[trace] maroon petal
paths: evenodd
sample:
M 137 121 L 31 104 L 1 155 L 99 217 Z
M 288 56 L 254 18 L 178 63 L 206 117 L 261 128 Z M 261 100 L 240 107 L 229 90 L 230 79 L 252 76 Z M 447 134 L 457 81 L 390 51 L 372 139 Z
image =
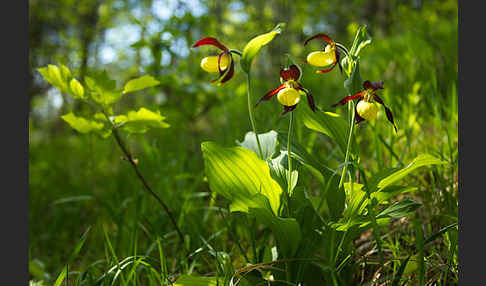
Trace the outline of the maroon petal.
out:
M 363 81 L 363 87 L 365 90 L 368 89 L 376 90 L 379 89 L 384 89 L 383 86 L 383 81 L 377 82 L 372 82 L 368 80 L 367 79 L 364 83 Z
M 228 73 L 226 75 L 221 81 L 218 85 L 220 85 L 231 79 L 234 75 L 234 62 L 230 55 L 230 65 Z
M 282 116 L 289 112 L 293 111 L 296 107 L 298 105 L 294 105 L 292 106 L 284 106 L 284 110 L 281 115 Z
M 300 86 L 296 89 L 304 91 L 306 93 L 307 99 L 309 106 L 314 113 L 316 108 L 315 106 L 315 102 L 314 99 L 312 95 L 309 91 L 304 88 Z
M 227 52 L 222 52 L 224 53 L 220 53 L 218 57 L 218 70 L 220 74 L 221 77 L 225 72 L 226 71 L 221 70 L 221 61 L 222 57 L 226 54 L 229 54 L 230 60 L 230 65 L 232 64 L 232 60 L 231 53 Z
M 295 65 L 291 65 L 289 68 L 280 70 L 280 77 L 285 81 L 292 79 L 293 80 L 298 80 L 301 74 L 299 68 Z
M 335 61 L 330 68 L 323 70 L 318 70 L 315 72 L 320 73 L 325 73 L 329 72 L 333 70 L 337 63 L 337 61 Z
M 192 47 L 193 48 L 195 48 L 204 45 L 211 45 L 215 46 L 224 51 L 228 51 L 228 48 L 219 42 L 216 38 L 210 37 L 206 37 L 196 42 Z
M 346 97 L 342 99 L 337 103 L 332 105 L 332 107 L 336 107 L 338 105 L 342 105 L 346 104 L 349 100 L 352 100 L 361 97 L 365 92 L 366 91 L 361 91 L 353 95 L 349 96 Z M 359 100 L 358 101 L 359 103 Z
M 388 121 L 392 123 L 394 127 L 395 131 L 396 132 L 397 132 L 397 128 L 394 122 L 393 117 L 391 110 L 387 107 L 385 105 L 381 98 L 379 97 L 375 94 L 373 94 L 373 96 L 374 100 L 382 105 L 385 109 L 386 114 Z
M 274 89 L 270 91 L 266 94 L 256 103 L 255 107 L 257 107 L 258 106 L 260 102 L 269 100 L 271 98 L 275 95 L 282 89 L 285 87 L 285 84 L 281 84 L 280 86 L 275 89 Z
M 333 42 L 333 41 L 330 37 L 326 35 L 321 33 L 322 34 L 318 34 L 313 36 L 305 41 L 304 46 L 307 45 L 308 42 L 314 39 L 318 38 L 323 40 L 329 44 L 332 44 Z
M 220 54 L 218 60 L 218 68 L 220 73 L 220 77 L 211 81 L 212 82 L 218 82 L 219 80 L 218 86 L 222 85 L 224 83 L 232 78 L 234 74 L 234 62 L 232 58 L 231 54 L 229 54 L 230 58 L 230 63 L 229 70 L 225 71 L 227 70 L 224 71 L 220 69 L 220 62 L 222 55 L 226 53 L 225 51 L 224 53 Z

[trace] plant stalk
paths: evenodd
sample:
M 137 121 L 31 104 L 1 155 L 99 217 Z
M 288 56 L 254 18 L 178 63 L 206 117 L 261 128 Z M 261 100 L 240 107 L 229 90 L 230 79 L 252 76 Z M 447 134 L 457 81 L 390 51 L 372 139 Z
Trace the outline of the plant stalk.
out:
M 348 161 L 350 148 L 355 122 L 354 102 L 349 100 L 349 104 L 351 112 L 351 117 L 350 128 L 347 145 L 345 156 L 344 164 L 339 184 L 339 189 L 343 186 L 345 174 L 346 174 Z
M 263 158 L 263 154 L 262 150 L 257 131 L 256 132 L 256 127 L 254 118 L 252 108 L 250 92 L 250 72 L 248 72 L 247 75 L 247 92 L 248 106 L 249 116 L 253 131 L 255 134 L 256 139 L 260 155 L 261 159 L 265 160 L 265 158 Z
M 289 125 L 288 136 L 287 140 L 287 144 L 288 170 L 288 177 L 287 181 L 288 185 L 287 192 L 287 202 L 289 216 L 290 214 L 290 195 L 292 187 L 292 169 L 291 148 L 291 137 L 293 121 L 293 112 L 290 112 Z

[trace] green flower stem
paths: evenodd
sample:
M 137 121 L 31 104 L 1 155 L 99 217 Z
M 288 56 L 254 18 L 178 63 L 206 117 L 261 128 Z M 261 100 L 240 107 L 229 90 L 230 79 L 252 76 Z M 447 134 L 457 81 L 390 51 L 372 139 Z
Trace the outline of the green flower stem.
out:
M 349 102 L 351 113 L 350 131 L 349 133 L 346 151 L 344 165 L 339 184 L 340 189 L 343 185 L 344 181 L 344 177 L 346 173 L 349 155 L 350 147 L 353 133 L 355 122 L 354 102 L 353 101 L 349 101 Z
M 291 138 L 293 119 L 293 112 L 290 112 L 289 125 L 288 137 L 287 142 L 288 147 L 287 145 L 288 169 L 288 187 L 287 189 L 288 211 L 290 215 L 290 196 L 292 185 L 292 169 L 291 148 Z
M 261 159 L 265 160 L 264 159 L 266 158 L 263 158 L 263 154 L 257 131 L 256 130 L 255 122 L 252 109 L 253 108 L 252 106 L 250 92 L 250 74 L 248 71 L 247 76 L 247 90 L 248 106 L 249 116 L 253 131 L 255 134 L 256 139 L 260 155 Z
M 133 159 L 132 154 L 129 152 L 120 136 L 116 127 L 110 119 L 107 113 L 103 109 L 103 112 L 107 120 L 111 123 L 112 127 L 112 134 L 120 148 L 132 166 L 137 176 L 144 186 L 147 191 L 153 196 L 164 209 L 168 216 L 176 231 L 177 232 L 181 242 L 184 244 L 184 236 L 181 231 L 177 225 L 176 221 L 172 213 L 168 207 L 164 202 L 151 188 L 143 176 L 138 169 L 137 164 Z

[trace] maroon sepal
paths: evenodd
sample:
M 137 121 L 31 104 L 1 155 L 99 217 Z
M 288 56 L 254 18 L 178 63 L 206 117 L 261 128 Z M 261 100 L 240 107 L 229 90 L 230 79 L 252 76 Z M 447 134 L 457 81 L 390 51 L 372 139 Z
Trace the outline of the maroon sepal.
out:
M 337 103 L 332 105 L 332 107 L 335 107 L 339 105 L 343 105 L 347 103 L 350 99 L 351 100 L 361 97 L 365 92 L 366 91 L 361 91 L 353 95 L 349 96 L 346 97 L 342 99 Z M 358 101 L 359 103 L 359 100 Z
M 375 94 L 373 94 L 373 96 L 374 100 L 382 105 L 385 109 L 385 111 L 388 121 L 392 123 L 394 127 L 395 131 L 396 132 L 397 132 L 397 128 L 394 122 L 392 113 L 390 109 L 386 106 L 380 97 L 379 97 Z
M 355 123 L 358 124 L 363 121 L 366 120 L 360 116 L 357 111 L 357 105 L 356 103 L 355 110 Z M 357 103 L 363 99 L 361 97 L 357 102 Z
M 299 68 L 295 65 L 291 65 L 289 68 L 280 70 L 280 77 L 285 81 L 287 81 L 291 79 L 296 81 L 298 80 L 300 76 L 300 72 Z
M 255 107 L 257 107 L 258 106 L 260 102 L 269 100 L 271 98 L 275 95 L 282 89 L 285 87 L 285 84 L 281 84 L 280 86 L 270 91 L 266 94 L 256 103 Z
M 307 97 L 308 104 L 310 108 L 314 113 L 316 108 L 315 106 L 315 102 L 313 97 L 311 93 L 301 86 L 299 84 L 299 87 L 297 89 L 305 92 Z
M 363 82 L 363 87 L 365 90 L 368 89 L 376 90 L 379 89 L 384 89 L 383 86 L 383 81 L 377 82 L 372 82 L 368 80 L 367 80 Z
M 314 39 L 319 38 L 323 40 L 329 44 L 331 44 L 333 43 L 332 39 L 328 36 L 324 34 L 320 33 L 322 34 L 317 34 L 313 36 L 305 41 L 304 46 L 307 45 L 308 42 Z
M 196 42 L 192 47 L 193 48 L 195 48 L 204 45 L 211 45 L 215 46 L 224 51 L 228 51 L 228 48 L 219 42 L 216 38 L 210 37 L 206 37 Z
M 296 107 L 298 105 L 294 105 L 292 106 L 284 106 L 284 110 L 281 115 L 282 116 L 289 112 L 293 111 Z

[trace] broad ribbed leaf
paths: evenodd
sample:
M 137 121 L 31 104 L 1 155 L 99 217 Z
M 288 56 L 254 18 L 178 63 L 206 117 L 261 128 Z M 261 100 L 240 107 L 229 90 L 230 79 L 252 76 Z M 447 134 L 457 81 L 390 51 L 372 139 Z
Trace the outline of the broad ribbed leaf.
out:
M 131 80 L 126 83 L 124 87 L 123 94 L 136 91 L 142 90 L 151 87 L 156 86 L 160 84 L 160 82 L 151 76 L 147 75 L 144 75 L 144 76 L 134 79 Z
M 344 187 L 346 191 L 346 195 L 348 202 L 347 207 L 344 213 L 344 218 L 350 218 L 354 216 L 359 215 L 363 212 L 367 205 L 368 205 L 369 201 L 366 197 L 366 193 L 363 189 L 364 184 L 354 183 L 344 183 Z M 399 195 L 415 191 L 418 188 L 409 186 L 390 186 L 377 192 L 371 193 L 371 198 L 377 202 L 378 204 L 382 204 L 391 199 Z
M 166 118 L 161 115 L 159 111 L 153 112 L 147 109 L 142 107 L 137 111 L 129 111 L 127 115 L 119 115 L 114 118 L 114 123 L 121 127 L 124 130 L 130 133 L 144 133 L 152 128 L 167 128 L 171 126 L 162 120 Z
M 339 115 L 335 113 L 329 112 L 324 112 L 320 111 L 312 112 L 309 107 L 305 106 L 302 108 L 298 108 L 293 112 L 296 112 L 299 119 L 306 127 L 310 129 L 324 134 L 328 136 L 336 143 L 343 155 L 345 154 L 347 145 L 348 136 L 348 132 L 349 127 L 347 121 Z M 354 145 L 355 144 L 351 144 L 351 153 L 355 150 Z
M 263 194 L 268 200 L 275 215 L 280 204 L 280 197 L 282 190 L 278 183 L 270 177 L 270 170 L 266 162 L 260 159 L 253 151 L 240 147 L 222 147 L 215 143 L 211 142 L 203 142 L 201 146 L 205 163 L 205 168 L 211 190 L 227 198 L 234 204 L 239 206 L 238 211 L 248 211 L 246 206 L 249 199 L 257 194 Z M 232 211 L 237 211 L 233 207 Z
M 411 172 L 420 167 L 437 164 L 444 164 L 446 163 L 428 154 L 421 154 L 405 167 L 395 172 L 381 180 L 378 184 L 378 190 L 382 189 L 390 185 L 395 183 L 400 180 Z
M 255 216 L 258 221 L 271 229 L 277 241 L 279 248 L 279 253 L 282 254 L 282 257 L 292 257 L 295 253 L 298 247 L 302 237 L 300 228 L 295 218 L 284 218 L 278 217 L 268 208 L 250 208 L 249 211 L 250 214 Z
M 275 36 L 281 33 L 282 29 L 285 25 L 284 23 L 279 23 L 273 30 L 267 33 L 258 36 L 249 41 L 243 50 L 241 61 L 242 68 L 245 72 L 249 73 L 251 67 L 251 63 L 258 53 L 260 49 L 274 39 Z
M 318 179 L 321 184 L 324 184 L 324 178 L 329 178 L 335 171 L 323 164 L 312 155 L 308 153 L 305 147 L 299 144 L 296 140 L 291 140 L 291 149 L 292 157 L 305 167 Z M 286 151 L 288 143 L 287 142 L 288 134 L 285 132 L 279 131 L 278 135 L 278 139 L 281 151 Z
M 266 133 L 260 134 L 258 136 L 261 146 L 263 155 L 263 159 L 266 160 L 270 158 L 275 152 L 276 147 L 277 143 L 277 132 L 272 130 Z M 255 134 L 255 133 L 251 131 L 246 133 L 243 142 L 236 141 L 239 146 L 243 147 L 252 151 L 259 155 L 259 152 Z

